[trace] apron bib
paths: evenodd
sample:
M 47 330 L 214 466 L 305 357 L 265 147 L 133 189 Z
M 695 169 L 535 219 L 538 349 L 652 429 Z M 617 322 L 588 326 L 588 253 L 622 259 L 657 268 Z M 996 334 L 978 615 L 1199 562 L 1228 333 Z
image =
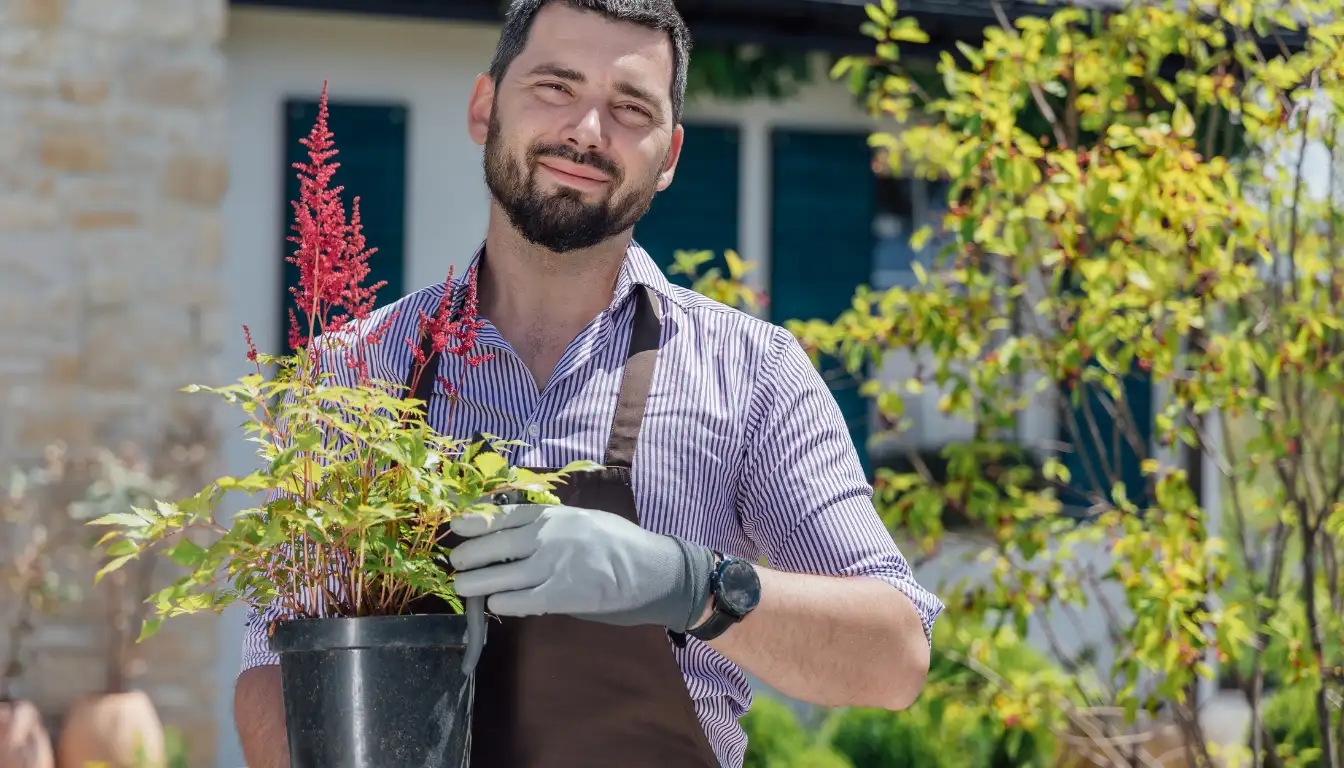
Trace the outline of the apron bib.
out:
M 718 768 L 719 764 L 699 722 L 665 628 L 654 626 L 618 627 L 561 615 L 489 618 L 488 638 L 475 672 L 471 741 L 472 768 L 589 768 L 597 766 L 652 768 Z M 602 470 L 572 474 L 555 492 L 565 505 L 602 510 L 639 524 L 631 480 L 631 469 L 652 381 L 661 331 L 657 298 L 647 286 L 637 286 L 634 326 Z M 413 396 L 427 404 L 431 399 L 438 362 L 428 338 L 421 343 L 428 364 Z M 439 599 L 430 597 L 413 601 L 410 613 L 441 613 L 451 609 Z

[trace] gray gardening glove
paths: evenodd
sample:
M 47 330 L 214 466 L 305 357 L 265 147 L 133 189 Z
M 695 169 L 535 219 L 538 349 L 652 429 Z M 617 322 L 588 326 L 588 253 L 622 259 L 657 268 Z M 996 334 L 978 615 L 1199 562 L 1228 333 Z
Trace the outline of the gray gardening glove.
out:
M 487 596 L 488 609 L 501 616 L 560 614 L 622 626 L 653 624 L 683 633 L 698 620 L 708 602 L 714 555 L 709 549 L 672 536 L 653 533 L 613 513 L 574 507 L 524 504 L 501 506 L 496 514 L 465 514 L 452 520 L 451 530 L 467 540 L 453 548 L 449 560 L 456 570 L 455 591 L 464 598 Z

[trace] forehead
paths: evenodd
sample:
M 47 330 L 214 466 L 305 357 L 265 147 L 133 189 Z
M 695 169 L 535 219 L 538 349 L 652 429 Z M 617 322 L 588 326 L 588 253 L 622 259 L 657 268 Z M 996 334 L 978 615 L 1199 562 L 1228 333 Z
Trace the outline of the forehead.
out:
M 520 77 L 539 64 L 553 64 L 582 73 L 588 81 L 604 87 L 614 86 L 626 81 L 668 99 L 673 73 L 673 59 L 671 42 L 666 32 L 627 22 L 610 20 L 596 12 L 573 8 L 562 2 L 546 4 L 534 18 L 525 48 L 510 67 L 511 74 Z

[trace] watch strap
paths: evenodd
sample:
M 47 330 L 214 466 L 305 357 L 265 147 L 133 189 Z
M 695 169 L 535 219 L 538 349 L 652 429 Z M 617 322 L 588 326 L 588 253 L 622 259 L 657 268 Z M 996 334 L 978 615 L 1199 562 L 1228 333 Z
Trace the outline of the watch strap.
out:
M 705 621 L 698 626 L 688 631 L 689 635 L 703 641 L 714 640 L 734 624 L 740 621 L 740 617 L 722 610 L 716 605 L 715 609 Z

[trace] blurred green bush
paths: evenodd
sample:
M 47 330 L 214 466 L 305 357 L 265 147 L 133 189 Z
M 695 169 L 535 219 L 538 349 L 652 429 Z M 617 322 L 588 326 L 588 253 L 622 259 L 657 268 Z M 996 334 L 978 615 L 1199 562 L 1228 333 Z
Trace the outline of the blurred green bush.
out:
M 1053 765 L 1058 746 L 1049 722 L 1019 717 L 1011 707 L 1004 709 L 995 685 L 986 680 L 979 686 L 967 682 L 978 674 L 961 660 L 990 653 L 995 671 L 1009 682 L 1062 674 L 1051 661 L 1016 639 L 948 620 L 937 628 L 929 677 L 921 697 L 909 708 L 900 712 L 862 708 L 843 708 L 829 711 L 815 731 L 803 727 L 787 705 L 763 695 L 757 696 L 750 712 L 742 719 L 749 741 L 744 768 L 1044 768 Z M 953 698 L 952 692 L 978 689 L 984 690 L 971 700 Z M 1021 706 L 1022 692 L 1010 704 Z

